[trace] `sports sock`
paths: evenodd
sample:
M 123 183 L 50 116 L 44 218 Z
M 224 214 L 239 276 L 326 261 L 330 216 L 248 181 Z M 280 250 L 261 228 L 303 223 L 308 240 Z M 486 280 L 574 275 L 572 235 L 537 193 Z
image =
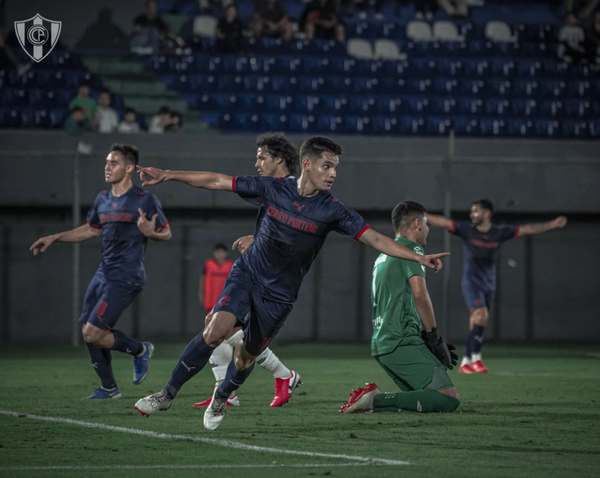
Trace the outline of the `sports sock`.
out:
M 470 359 L 472 352 L 472 330 L 470 330 L 466 337 L 465 344 L 464 356 L 470 360 Z
M 288 368 L 284 366 L 277 356 L 268 348 L 267 348 L 257 357 L 256 362 L 262 367 L 273 374 L 275 378 L 287 379 L 292 376 L 291 372 Z
M 461 367 L 465 365 L 471 365 L 472 359 L 472 357 L 470 357 L 464 356 L 461 363 Z
M 107 390 L 116 388 L 116 382 L 113 373 L 111 363 L 111 354 L 110 350 L 98 347 L 91 343 L 86 342 L 86 343 L 93 368 L 100 379 L 102 387 Z
M 480 325 L 475 324 L 471 330 L 472 338 L 472 354 L 480 354 L 482 346 L 485 327 Z
M 376 412 L 381 412 L 390 411 L 395 412 L 403 410 L 415 411 L 424 413 L 433 412 L 454 412 L 460 403 L 458 399 L 429 390 L 419 390 L 408 392 L 394 392 L 381 394 L 374 397 L 373 405 Z
M 190 341 L 180 358 L 172 373 L 171 378 L 164 388 L 166 390 L 168 398 L 173 399 L 184 384 L 199 372 L 208 361 L 215 348 L 210 347 L 204 340 L 202 332 Z
M 227 368 L 229 364 L 232 360 L 233 354 L 233 348 L 225 340 L 222 344 L 215 348 L 210 358 L 210 362 L 212 369 L 214 375 L 217 382 L 221 382 L 225 379 Z
M 134 357 L 140 355 L 144 350 L 144 345 L 139 341 L 133 338 L 118 330 L 112 330 L 114 337 L 114 343 L 112 349 L 134 356 Z
M 244 334 L 242 330 L 239 330 L 235 333 L 229 338 L 224 341 L 225 342 L 229 344 L 233 347 L 235 348 L 240 340 L 241 339 L 243 338 Z
M 247 369 L 239 370 L 235 365 L 234 361 L 231 361 L 228 367 L 225 379 L 219 386 L 216 391 L 216 395 L 223 399 L 227 398 L 242 385 L 252 372 L 254 368 L 255 362 Z

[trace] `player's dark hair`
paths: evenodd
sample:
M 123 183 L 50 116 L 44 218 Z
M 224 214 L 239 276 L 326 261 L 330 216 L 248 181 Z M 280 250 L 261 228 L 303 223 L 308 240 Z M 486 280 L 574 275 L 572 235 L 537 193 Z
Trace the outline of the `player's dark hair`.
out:
M 126 163 L 137 165 L 139 158 L 139 150 L 135 146 L 116 143 L 110 147 L 110 152 L 116 151 L 121 153 Z
M 222 243 L 218 243 L 214 245 L 213 251 L 221 250 L 225 250 L 223 251 L 228 252 L 228 250 L 226 246 Z
M 282 158 L 284 161 L 290 175 L 297 176 L 299 168 L 298 163 L 298 153 L 294 145 L 285 137 L 283 133 L 267 133 L 257 137 L 256 142 L 257 148 L 265 148 L 269 155 L 274 158 Z
M 307 157 L 311 161 L 318 159 L 324 152 L 329 152 L 338 156 L 343 154 L 341 146 L 328 138 L 320 136 L 315 136 L 306 140 L 302 145 L 300 149 L 300 161 Z
M 481 199 L 473 202 L 472 205 L 479 205 L 480 207 L 489 211 L 492 216 L 494 212 L 494 207 L 491 201 L 490 201 L 486 199 Z
M 412 201 L 407 201 L 400 203 L 393 209 L 391 218 L 395 233 L 408 228 L 415 218 L 423 217 L 423 215 L 427 213 L 427 209 L 420 204 Z
M 72 108 L 71 108 L 70 112 L 73 113 L 82 111 L 84 110 L 80 107 L 74 107 Z
M 85 87 L 91 88 L 90 83 L 88 81 L 84 80 L 79 83 L 78 88 Z

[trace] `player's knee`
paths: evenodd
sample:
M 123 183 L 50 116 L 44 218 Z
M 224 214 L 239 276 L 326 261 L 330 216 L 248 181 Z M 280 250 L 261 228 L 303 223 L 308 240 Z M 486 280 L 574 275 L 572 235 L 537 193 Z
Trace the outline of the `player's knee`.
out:
M 449 413 L 453 412 L 457 409 L 460 404 L 459 396 L 455 389 L 452 391 L 444 391 L 445 393 L 441 393 L 442 399 L 438 401 L 436 408 L 438 412 L 445 413 Z
M 254 362 L 254 358 L 245 358 L 240 356 L 236 354 L 234 357 L 234 363 L 237 369 L 240 370 L 245 370 L 251 367 Z
M 211 347 L 215 348 L 219 346 L 226 338 L 226 334 L 218 329 L 209 326 L 204 330 L 203 334 L 204 342 Z
M 488 317 L 488 312 L 486 308 L 482 307 L 475 310 L 472 315 L 472 319 L 475 324 L 484 326 L 487 325 Z

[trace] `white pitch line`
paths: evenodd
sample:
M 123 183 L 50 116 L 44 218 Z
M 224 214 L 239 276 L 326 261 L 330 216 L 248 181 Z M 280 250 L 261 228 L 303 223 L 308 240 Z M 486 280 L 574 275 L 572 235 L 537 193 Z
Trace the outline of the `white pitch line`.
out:
M 179 435 L 113 426 L 100 423 L 87 422 L 64 418 L 40 416 L 9 411 L 4 411 L 0 410 L 0 415 L 12 416 L 12 417 L 75 425 L 87 428 L 92 428 L 131 434 L 140 435 L 148 437 L 175 440 L 184 440 L 204 443 L 217 446 L 261 452 L 338 459 L 362 462 L 374 465 L 410 465 L 411 463 L 404 461 L 357 456 L 338 454 L 332 454 L 264 447 L 226 440 L 205 438 L 197 436 Z
M 324 464 L 323 463 L 313 464 L 249 464 L 211 465 L 118 465 L 96 466 L 19 466 L 6 466 L 0 467 L 0 471 L 18 470 L 19 471 L 30 471 L 35 470 L 39 471 L 62 470 L 141 470 L 168 469 L 231 469 L 262 468 L 312 468 L 327 467 L 372 466 L 370 463 L 360 463 L 352 462 L 350 463 Z
M 592 357 L 595 358 L 600 358 L 600 353 L 589 352 L 585 354 L 587 355 L 586 356 Z

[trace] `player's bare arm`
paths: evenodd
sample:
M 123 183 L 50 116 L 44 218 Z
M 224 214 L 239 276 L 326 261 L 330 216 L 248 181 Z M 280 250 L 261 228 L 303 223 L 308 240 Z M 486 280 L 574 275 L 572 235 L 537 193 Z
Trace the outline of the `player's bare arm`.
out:
M 428 224 L 432 226 L 437 227 L 448 229 L 452 229 L 452 220 L 444 216 L 435 214 L 427 213 L 427 218 Z
M 250 248 L 254 241 L 254 235 L 249 235 L 238 238 L 232 245 L 232 250 L 238 250 L 241 254 L 245 254 Z
M 440 258 L 449 255 L 449 253 L 443 253 L 427 255 L 421 255 L 414 252 L 384 235 L 372 229 L 367 229 L 361 236 L 359 240 L 369 246 L 381 253 L 391 256 L 416 262 L 422 265 L 434 269 L 436 273 L 443 267 Z
M 154 214 L 150 220 L 141 208 L 138 208 L 139 216 L 137 223 L 137 225 L 141 232 L 148 238 L 154 241 L 159 242 L 168 241 L 172 236 L 169 225 L 156 229 L 156 220 L 159 214 Z
M 425 277 L 414 275 L 408 279 L 409 283 L 414 300 L 416 308 L 422 323 L 425 331 L 429 332 L 436 327 L 436 322 L 433 307 L 426 284 Z
M 207 172 L 181 171 L 177 171 L 163 170 L 151 167 L 145 168 L 146 167 L 137 166 L 142 182 L 142 186 L 150 186 L 159 184 L 165 181 L 177 181 L 194 187 L 212 190 L 232 191 L 232 183 L 233 177 L 219 173 Z
M 564 216 L 559 216 L 553 220 L 547 222 L 537 223 L 533 223 L 527 224 L 520 226 L 519 231 L 519 236 L 526 235 L 532 235 L 541 233 L 549 231 L 553 229 L 559 228 L 563 228 L 567 223 L 567 218 Z
M 77 228 L 52 235 L 46 236 L 38 239 L 29 249 L 35 256 L 39 252 L 45 252 L 54 242 L 62 242 L 73 243 L 82 242 L 86 240 L 94 238 L 100 235 L 102 229 L 97 229 L 86 224 Z

